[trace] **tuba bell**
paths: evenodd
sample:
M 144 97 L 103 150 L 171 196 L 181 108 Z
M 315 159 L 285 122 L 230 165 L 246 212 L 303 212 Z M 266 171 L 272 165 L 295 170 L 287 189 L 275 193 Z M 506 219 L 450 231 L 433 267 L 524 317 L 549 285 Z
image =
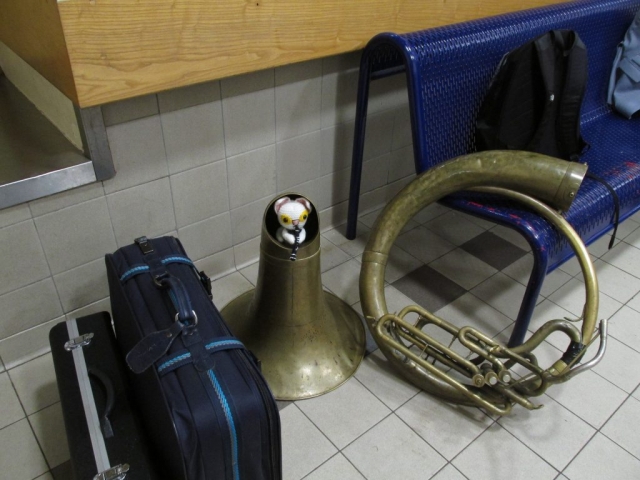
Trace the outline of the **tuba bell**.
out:
M 222 309 L 221 313 L 231 330 L 260 360 L 263 374 L 277 400 L 297 400 L 315 397 L 333 390 L 348 380 L 356 371 L 365 353 L 365 329 L 357 312 L 345 302 L 322 288 L 321 270 L 320 227 L 317 209 L 313 206 L 306 225 L 306 240 L 299 247 L 293 262 L 291 248 L 277 239 L 278 220 L 273 209 L 279 198 L 274 198 L 266 208 L 262 224 L 258 278 L 256 288 L 237 297 Z M 290 197 L 297 198 L 301 196 L 290 192 Z
M 382 352 L 401 375 L 418 387 L 448 402 L 479 406 L 496 415 L 507 415 L 515 403 L 529 409 L 541 408 L 529 399 L 543 394 L 550 385 L 563 382 L 596 365 L 603 356 L 606 347 L 607 323 L 604 319 L 597 325 L 599 291 L 595 271 L 585 246 L 579 236 L 557 210 L 568 209 L 586 173 L 587 166 L 528 152 L 489 151 L 462 156 L 439 165 L 423 173 L 399 193 L 382 212 L 373 228 L 363 255 L 359 284 L 362 310 L 371 333 Z M 509 348 L 472 327 L 458 327 L 417 305 L 407 306 L 397 313 L 390 313 L 387 308 L 384 291 L 385 269 L 391 247 L 402 229 L 420 210 L 445 196 L 463 190 L 497 194 L 519 202 L 547 220 L 566 237 L 580 264 L 585 285 L 586 297 L 580 330 L 568 319 L 549 320 L 522 344 Z M 555 331 L 563 331 L 571 339 L 567 351 L 549 368 L 540 367 L 532 351 Z M 443 330 L 468 351 L 465 356 L 425 332 L 426 326 Z M 597 353 L 592 360 L 579 364 L 587 349 L 598 336 L 600 340 Z M 520 377 L 511 370 L 517 364 L 527 373 Z

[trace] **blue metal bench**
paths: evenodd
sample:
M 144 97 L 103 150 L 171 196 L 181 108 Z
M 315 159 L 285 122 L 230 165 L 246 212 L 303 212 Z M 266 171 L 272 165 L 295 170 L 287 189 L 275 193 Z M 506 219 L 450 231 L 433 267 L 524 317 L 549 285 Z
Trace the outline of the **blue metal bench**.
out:
M 581 115 L 581 132 L 591 147 L 582 158 L 592 172 L 604 178 L 616 191 L 620 200 L 620 221 L 624 220 L 640 208 L 640 119 L 627 120 L 612 112 L 606 104 L 607 84 L 616 49 L 640 5 L 640 0 L 577 1 L 401 35 L 386 33 L 378 35 L 369 42 L 363 53 L 360 70 L 347 231 L 347 238 L 355 238 L 369 87 L 370 81 L 399 73 L 406 73 L 416 171 L 421 172 L 446 160 L 475 151 L 474 135 L 475 119 L 497 65 L 505 53 L 551 29 L 571 29 L 577 31 L 587 47 L 589 60 L 589 79 Z M 446 205 L 513 228 L 520 232 L 532 247 L 534 266 L 509 344 L 513 346 L 522 343 L 545 276 L 573 255 L 567 241 L 542 218 L 509 201 L 486 195 L 461 193 L 442 199 Z M 586 179 L 565 217 L 588 245 L 613 228 L 613 201 L 603 184 Z

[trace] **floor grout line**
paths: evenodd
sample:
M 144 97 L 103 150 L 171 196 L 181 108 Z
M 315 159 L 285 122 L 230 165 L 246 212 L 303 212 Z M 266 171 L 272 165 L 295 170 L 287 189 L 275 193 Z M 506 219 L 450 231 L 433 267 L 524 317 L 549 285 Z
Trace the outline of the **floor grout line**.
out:
M 632 394 L 628 394 L 627 398 L 622 402 L 620 404 L 615 410 L 607 419 L 602 425 L 601 427 L 597 429 L 597 433 L 600 433 L 619 447 L 624 450 L 632 456 L 640 461 L 640 457 L 633 453 L 628 450 L 613 439 L 601 431 L 607 424 L 626 403 L 631 398 L 635 398 Z

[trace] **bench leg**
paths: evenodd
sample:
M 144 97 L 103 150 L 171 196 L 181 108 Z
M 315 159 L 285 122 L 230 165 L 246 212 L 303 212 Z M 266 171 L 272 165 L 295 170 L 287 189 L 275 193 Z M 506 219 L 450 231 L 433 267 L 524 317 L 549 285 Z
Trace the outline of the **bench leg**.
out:
M 367 56 L 363 55 L 360 68 L 355 120 L 354 139 L 352 159 L 350 187 L 347 222 L 346 237 L 350 240 L 354 239 L 356 235 L 362 169 L 366 127 L 367 113 L 370 79 L 370 63 Z
M 508 344 L 509 347 L 519 346 L 523 343 L 526 336 L 530 320 L 533 314 L 540 291 L 547 272 L 548 262 L 548 252 L 533 248 L 534 264 L 519 312 L 510 338 Z

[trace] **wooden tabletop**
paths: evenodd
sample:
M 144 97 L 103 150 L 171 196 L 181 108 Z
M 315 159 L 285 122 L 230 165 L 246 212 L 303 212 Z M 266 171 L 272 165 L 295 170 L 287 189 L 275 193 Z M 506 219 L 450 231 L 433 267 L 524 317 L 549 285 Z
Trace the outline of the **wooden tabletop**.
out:
M 86 107 L 249 72 L 361 49 L 372 36 L 383 31 L 406 32 L 560 2 L 556 0 L 57 0 L 5 0 L 0 11 L 0 39 L 79 106 Z

